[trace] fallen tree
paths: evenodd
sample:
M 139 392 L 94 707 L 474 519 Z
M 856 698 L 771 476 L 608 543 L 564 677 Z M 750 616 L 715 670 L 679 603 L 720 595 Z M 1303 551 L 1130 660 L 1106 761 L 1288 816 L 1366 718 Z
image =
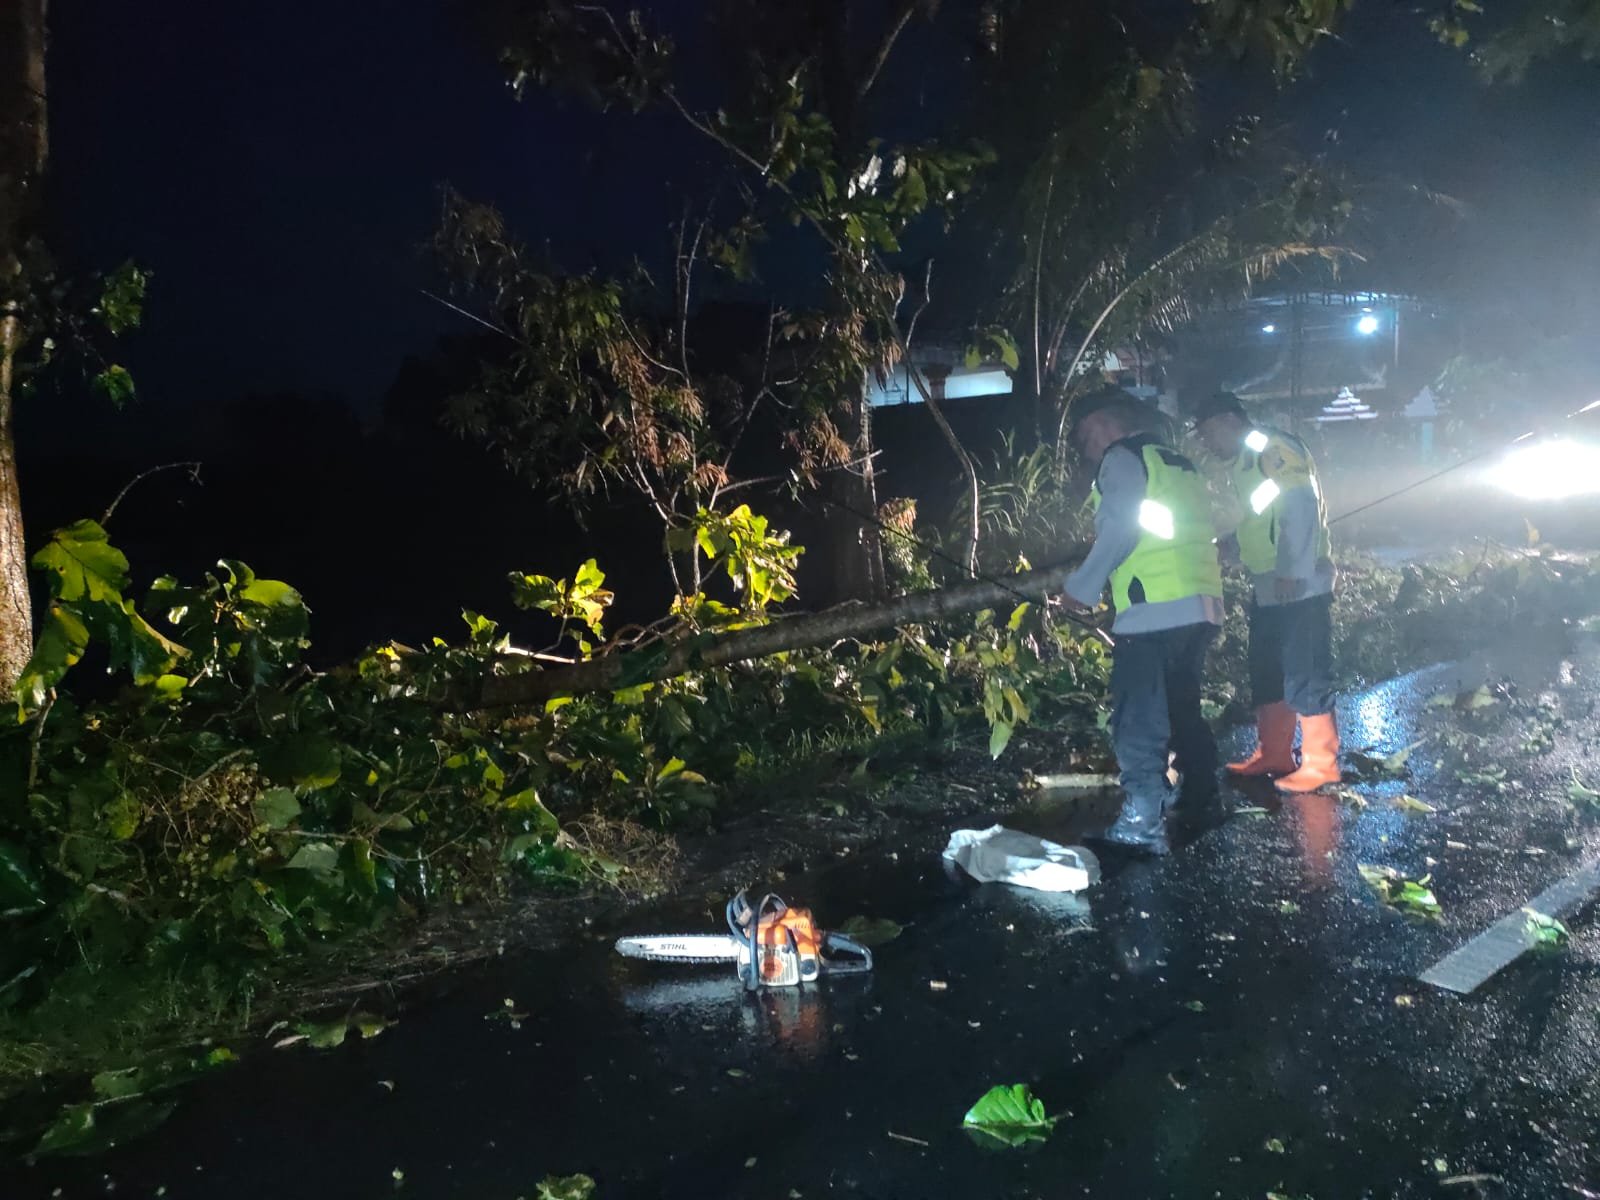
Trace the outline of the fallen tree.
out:
M 906 595 L 874 605 L 848 603 L 814 613 L 777 619 L 767 624 L 722 633 L 704 632 L 558 667 L 486 679 L 473 696 L 456 702 L 463 708 L 489 709 L 542 702 L 558 696 L 617 689 L 663 680 L 691 671 L 820 646 L 897 627 L 934 622 L 994 607 L 1041 601 L 1060 590 L 1066 566 L 1049 566 L 1007 577 L 1004 582 L 981 580 Z

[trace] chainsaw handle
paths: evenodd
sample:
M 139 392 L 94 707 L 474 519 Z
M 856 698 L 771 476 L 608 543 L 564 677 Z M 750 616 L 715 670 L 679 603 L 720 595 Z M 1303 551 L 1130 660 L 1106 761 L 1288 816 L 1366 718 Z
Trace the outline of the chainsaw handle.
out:
M 823 958 L 823 974 L 830 976 L 865 974 L 873 969 L 873 957 L 870 949 L 849 936 L 835 932 L 825 932 L 822 939 L 823 948 L 828 951 L 840 951 L 857 957 L 853 959 L 841 959 Z

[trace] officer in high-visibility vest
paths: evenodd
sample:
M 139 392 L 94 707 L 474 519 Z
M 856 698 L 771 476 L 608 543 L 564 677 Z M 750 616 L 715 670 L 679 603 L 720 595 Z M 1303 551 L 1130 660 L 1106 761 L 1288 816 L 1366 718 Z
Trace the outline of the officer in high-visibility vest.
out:
M 1249 657 L 1252 694 L 1257 716 L 1258 744 L 1254 754 L 1226 768 L 1237 776 L 1274 776 L 1276 787 L 1285 792 L 1308 792 L 1340 781 L 1339 748 L 1331 673 L 1331 608 L 1335 578 L 1325 506 L 1314 460 L 1304 442 L 1290 434 L 1251 422 L 1238 397 L 1223 391 L 1200 401 L 1194 430 L 1207 451 L 1231 465 L 1232 486 L 1243 509 L 1238 531 L 1221 542 L 1225 560 L 1236 556 L 1252 577 Z M 1297 768 L 1292 749 L 1297 719 L 1301 735 L 1301 757 Z
M 1119 388 L 1107 385 L 1074 403 L 1070 435 L 1077 452 L 1098 471 L 1090 500 L 1095 509 L 1095 541 L 1084 563 L 1065 580 L 1065 604 L 1076 611 L 1094 608 L 1108 584 L 1115 610 L 1110 729 L 1125 799 L 1116 821 L 1101 837 L 1156 854 L 1168 853 L 1165 811 L 1177 802 L 1177 815 L 1200 816 L 1217 805 L 1217 750 L 1212 732 L 1200 710 L 1204 658 L 1223 619 L 1221 573 L 1205 483 L 1191 461 L 1160 440 L 1161 414 Z M 1183 780 L 1176 798 L 1168 782 L 1169 746 Z

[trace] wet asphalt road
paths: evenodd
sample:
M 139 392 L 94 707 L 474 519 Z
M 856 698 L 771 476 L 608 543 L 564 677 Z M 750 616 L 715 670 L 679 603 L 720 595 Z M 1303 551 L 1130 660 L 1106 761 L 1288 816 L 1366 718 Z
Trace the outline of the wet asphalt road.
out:
M 783 881 L 779 889 L 832 923 L 861 912 L 905 922 L 870 979 L 748 999 L 722 969 L 656 967 L 617 960 L 604 936 L 565 955 L 505 960 L 409 1012 L 383 1037 L 328 1052 L 266 1051 L 190 1090 L 180 1110 L 152 1136 L 94 1162 L 0 1168 L 0 1197 L 170 1197 L 174 1200 L 513 1200 L 548 1174 L 591 1173 L 602 1197 L 1143 1198 L 1578 1197 L 1600 1193 L 1600 936 L 1583 913 L 1565 955 L 1521 961 L 1468 999 L 1432 991 L 1415 974 L 1600 851 L 1600 822 L 1575 817 L 1563 800 L 1574 765 L 1593 783 L 1600 646 L 1549 635 L 1349 697 L 1342 712 L 1347 746 L 1394 750 L 1428 733 L 1408 780 L 1363 787 L 1365 810 L 1324 795 L 1289 801 L 1238 794 L 1275 811 L 1232 819 L 1160 862 L 1104 859 L 1106 877 L 1081 906 L 1063 898 L 948 880 L 937 860 L 946 830 Z M 970 1142 L 958 1127 L 963 1111 L 991 1084 L 1026 1081 L 1062 1120 L 1050 1142 L 1029 1152 L 994 1153 Z M 1524 702 L 1548 690 L 1564 723 L 1549 754 L 1523 753 L 1521 719 L 1459 718 L 1423 705 L 1434 692 L 1510 672 Z M 1358 875 L 1360 862 L 1433 873 L 1444 919 L 1428 925 L 1382 908 Z M 1443 731 L 1460 726 L 1511 731 L 1479 750 L 1480 762 L 1508 768 L 1505 788 L 1462 785 L 1448 759 Z M 1077 804 L 1011 813 L 1006 823 L 1070 842 L 1093 817 Z M 633 933 L 717 928 L 719 919 L 698 897 Z M 1392 806 L 1402 790 L 1437 806 L 1431 817 Z

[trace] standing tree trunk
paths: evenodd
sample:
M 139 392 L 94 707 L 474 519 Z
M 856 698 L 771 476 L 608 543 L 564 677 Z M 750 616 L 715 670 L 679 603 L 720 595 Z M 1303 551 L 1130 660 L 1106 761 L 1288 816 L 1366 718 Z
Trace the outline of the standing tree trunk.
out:
M 28 339 L 27 264 L 47 156 L 45 57 L 46 0 L 0 0 L 0 690 L 9 695 L 32 652 L 32 627 L 25 546 L 12 419 L 17 358 Z
M 872 603 L 883 599 L 887 592 L 880 535 L 876 524 L 877 508 L 870 401 L 865 379 L 858 395 L 847 405 L 842 405 L 838 425 L 841 438 L 850 446 L 851 465 L 831 472 L 825 486 L 838 520 L 829 524 L 836 531 L 832 546 L 833 578 L 829 595 L 833 602 L 855 600 Z

